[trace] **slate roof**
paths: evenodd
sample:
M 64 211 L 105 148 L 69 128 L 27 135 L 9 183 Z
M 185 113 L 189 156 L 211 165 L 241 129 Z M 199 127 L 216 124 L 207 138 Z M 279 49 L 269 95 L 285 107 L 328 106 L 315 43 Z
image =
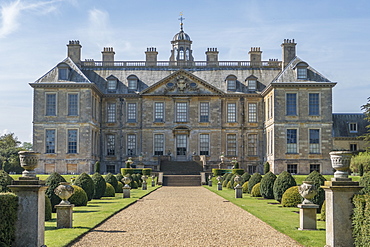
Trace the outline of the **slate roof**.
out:
M 332 117 L 333 121 L 333 137 L 347 137 L 353 138 L 361 136 L 367 132 L 367 130 L 366 126 L 370 124 L 365 118 L 365 114 L 361 113 L 333 113 Z M 352 123 L 357 123 L 357 133 L 350 133 L 349 124 Z

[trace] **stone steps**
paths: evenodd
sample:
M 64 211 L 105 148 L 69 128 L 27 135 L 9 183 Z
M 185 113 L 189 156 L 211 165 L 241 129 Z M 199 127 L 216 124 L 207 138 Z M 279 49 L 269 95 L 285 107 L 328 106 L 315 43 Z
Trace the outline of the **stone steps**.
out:
M 163 178 L 163 185 L 166 186 L 200 186 L 201 184 L 201 176 L 199 175 L 164 175 Z
M 196 162 L 192 161 L 162 161 L 161 164 L 161 172 L 162 172 L 166 175 L 199 175 L 201 171 L 202 173 L 203 167 Z

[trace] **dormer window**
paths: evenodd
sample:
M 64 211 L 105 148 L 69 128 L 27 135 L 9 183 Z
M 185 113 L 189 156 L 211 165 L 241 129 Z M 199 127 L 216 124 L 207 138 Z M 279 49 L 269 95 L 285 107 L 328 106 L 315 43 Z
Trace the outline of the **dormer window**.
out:
M 112 75 L 107 78 L 107 89 L 109 93 L 115 93 L 117 89 L 117 85 L 118 79 L 114 76 Z
M 233 75 L 229 75 L 226 79 L 227 86 L 227 90 L 231 91 L 235 91 L 236 89 L 236 85 L 237 77 Z
M 127 78 L 128 82 L 128 90 L 131 91 L 136 91 L 138 87 L 138 79 L 135 75 L 131 75 Z
M 248 86 L 248 91 L 253 92 L 255 92 L 257 89 L 257 77 L 256 77 L 252 75 L 246 78 L 246 83 Z
M 69 71 L 70 67 L 66 64 L 64 63 L 62 63 L 58 65 L 58 79 L 61 80 L 68 80 L 69 76 Z
M 299 63 L 298 63 L 296 67 L 297 73 L 297 79 L 306 80 L 307 80 L 307 70 L 308 64 L 303 62 Z
M 357 133 L 358 132 L 358 128 L 357 123 L 349 123 L 349 129 L 350 133 Z

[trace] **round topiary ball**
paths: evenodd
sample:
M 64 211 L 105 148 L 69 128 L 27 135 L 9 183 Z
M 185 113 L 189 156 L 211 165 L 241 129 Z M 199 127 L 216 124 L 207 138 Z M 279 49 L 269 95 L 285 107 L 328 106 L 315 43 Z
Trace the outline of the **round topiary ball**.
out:
M 261 196 L 267 199 L 273 199 L 274 197 L 273 190 L 273 186 L 276 179 L 277 178 L 276 175 L 271 172 L 266 173 L 261 180 L 260 191 L 261 189 Z
M 48 221 L 52 219 L 52 207 L 51 202 L 48 196 L 46 194 L 45 196 L 45 221 Z
M 75 181 L 75 183 L 74 184 L 81 187 L 81 188 L 85 190 L 85 191 L 87 195 L 88 199 L 89 202 L 93 197 L 94 193 L 94 183 L 92 179 L 88 174 L 84 173 L 83 173 L 79 175 Z
M 11 185 L 11 184 L 13 180 L 13 178 L 8 175 L 8 173 L 3 170 L 0 170 L 0 193 L 3 193 L 10 192 L 10 190 L 7 186 L 7 185 Z
M 123 186 L 124 186 L 122 182 L 118 181 L 117 188 L 116 194 L 117 193 L 123 193 Z
M 261 181 L 262 177 L 260 173 L 254 173 L 249 180 L 248 187 L 248 189 L 251 193 L 253 186 L 254 188 L 254 184 L 255 185 Z
M 91 178 L 94 184 L 94 192 L 93 199 L 99 199 L 104 196 L 104 195 L 106 188 L 106 182 L 102 175 L 101 175 L 98 173 L 94 173 Z
M 370 172 L 366 172 L 361 178 L 359 182 L 359 185 L 365 187 L 359 192 L 362 194 L 369 194 L 370 196 Z
M 297 207 L 298 204 L 302 203 L 302 198 L 299 193 L 298 190 L 298 186 L 294 186 L 292 187 L 287 189 L 284 193 L 282 197 L 281 203 L 283 207 Z
M 115 197 L 115 190 L 113 186 L 111 184 L 107 183 L 106 184 L 106 188 L 105 192 L 104 197 Z
M 312 181 L 316 188 L 318 192 L 318 193 L 312 200 L 313 203 L 319 205 L 318 213 L 320 213 L 321 209 L 322 206 L 325 199 L 325 192 L 320 186 L 324 185 L 324 184 L 326 180 L 319 172 L 315 171 L 313 171 L 308 175 L 304 181 Z
M 105 177 L 105 181 L 108 183 L 110 183 L 114 188 L 116 192 L 117 189 L 117 183 L 118 185 L 117 181 L 118 182 L 116 178 L 112 173 L 108 173 Z
M 254 185 L 251 191 L 251 196 L 254 197 L 261 197 L 260 188 L 260 183 L 258 183 Z
M 248 182 L 251 176 L 248 172 L 246 172 L 242 175 L 242 177 L 246 183 L 247 180 Z
M 250 182 L 246 181 L 242 186 L 242 189 L 243 193 L 249 193 L 248 187 L 248 183 Z
M 285 171 L 283 171 L 277 178 L 274 183 L 273 189 L 274 195 L 274 199 L 278 201 L 279 202 L 281 202 L 282 196 L 287 189 L 291 187 L 296 186 L 296 182 L 295 180 L 289 172 Z
M 76 206 L 86 206 L 88 202 L 88 197 L 85 191 L 85 190 L 80 187 L 76 185 L 72 185 L 73 189 L 74 187 L 74 192 L 70 198 L 68 200 L 70 203 L 75 205 Z
M 52 212 L 56 213 L 56 210 L 54 206 L 60 203 L 61 201 L 60 197 L 55 194 L 54 192 L 55 188 L 59 186 L 61 182 L 66 182 L 66 180 L 58 173 L 54 172 L 50 174 L 50 176 L 46 179 L 45 183 L 48 187 L 45 192 L 46 196 L 47 195 L 51 202 L 52 208 Z

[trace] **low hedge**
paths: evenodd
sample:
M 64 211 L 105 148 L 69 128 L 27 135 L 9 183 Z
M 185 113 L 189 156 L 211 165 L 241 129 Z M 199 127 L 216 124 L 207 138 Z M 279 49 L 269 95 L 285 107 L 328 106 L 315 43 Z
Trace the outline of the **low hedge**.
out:
M 1 221 L 0 228 L 0 246 L 11 246 L 15 238 L 15 224 L 17 220 L 18 198 L 15 194 L 11 193 L 0 193 L 0 223 Z
M 232 173 L 232 170 L 234 169 L 212 169 L 213 176 L 217 177 L 218 176 L 223 176 L 225 174 Z
M 232 173 L 234 174 L 243 175 L 244 173 L 244 169 L 232 169 Z
M 127 174 L 131 174 L 129 175 L 136 174 L 140 174 L 147 175 L 147 176 L 151 175 L 152 169 L 150 168 L 121 168 L 121 172 L 122 176 L 125 176 Z
M 369 246 L 370 240 L 370 219 L 369 221 L 370 215 L 370 195 L 366 194 L 368 195 L 355 195 L 353 199 L 354 207 L 352 219 L 353 228 L 353 232 L 354 242 L 355 246 Z

